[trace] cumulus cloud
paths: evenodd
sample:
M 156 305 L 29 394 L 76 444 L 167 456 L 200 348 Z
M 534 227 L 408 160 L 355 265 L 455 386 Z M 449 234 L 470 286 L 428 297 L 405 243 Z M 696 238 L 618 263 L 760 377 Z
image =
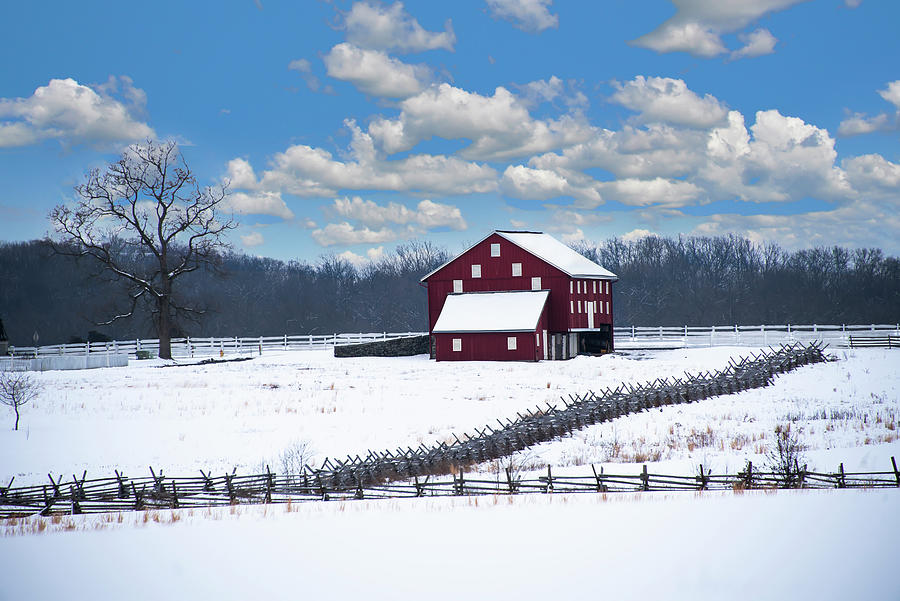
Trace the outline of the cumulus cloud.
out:
M 237 214 L 246 215 L 265 215 L 277 217 L 286 220 L 294 219 L 294 213 L 289 209 L 278 191 L 261 191 L 253 193 L 238 192 L 231 192 L 223 204 L 225 208 Z
M 384 257 L 384 249 L 383 245 L 378 247 L 374 247 L 367 250 L 365 256 L 360 255 L 349 250 L 343 252 L 336 255 L 337 258 L 344 260 L 357 267 L 362 267 L 370 263 L 378 261 Z
M 327 69 L 327 74 L 333 78 L 352 83 L 361 91 L 370 95 L 389 98 L 403 98 L 411 96 L 424 89 L 432 77 L 431 70 L 427 66 L 407 64 L 380 51 L 360 48 L 347 43 L 339 43 L 323 59 Z
M 558 119 L 536 120 L 531 117 L 524 103 L 504 87 L 498 87 L 492 96 L 486 96 L 464 90 L 445 83 L 430 88 L 401 102 L 401 113 L 397 119 L 375 118 L 369 126 L 369 134 L 390 154 L 411 149 L 421 141 L 437 137 L 448 139 L 469 139 L 473 142 L 458 153 L 463 158 L 482 160 L 499 160 L 541 152 L 570 145 L 587 139 L 592 129 L 580 115 L 564 115 Z
M 568 84 L 555 75 L 546 80 L 536 80 L 520 86 L 516 86 L 519 92 L 520 101 L 525 106 L 530 108 L 546 102 L 551 104 L 560 99 L 567 107 L 576 108 L 588 107 L 589 102 L 584 93 L 576 89 L 575 85 L 571 80 Z
M 758 0 L 751 2 L 736 0 L 671 0 L 678 11 L 653 31 L 632 41 L 633 45 L 643 47 L 662 53 L 682 51 L 703 58 L 715 57 L 728 51 L 720 35 L 738 31 L 769 13 L 783 10 L 807 0 Z M 745 41 L 747 48 L 756 41 L 755 51 L 763 50 L 770 41 L 758 30 Z M 742 56 L 759 56 L 749 52 Z M 774 37 L 771 41 L 774 47 Z
M 547 29 L 558 27 L 558 15 L 549 13 L 549 8 L 552 4 L 552 0 L 487 0 L 487 4 L 492 16 L 510 22 L 517 28 L 530 33 L 538 33 Z
M 332 207 L 335 212 L 343 217 L 360 222 L 367 226 L 376 227 L 390 223 L 404 225 L 410 224 L 417 225 L 425 229 L 432 229 L 440 227 L 447 227 L 454 230 L 464 230 L 468 227 L 458 207 L 446 204 L 436 203 L 428 199 L 421 200 L 414 210 L 395 202 L 391 202 L 386 205 L 380 205 L 370 200 L 365 200 L 357 196 L 340 198 L 335 199 Z
M 244 235 L 240 235 L 241 242 L 244 247 L 250 248 L 262 245 L 264 242 L 264 237 L 259 231 L 253 231 Z
M 155 132 L 149 125 L 137 119 L 135 115 L 142 112 L 146 97 L 143 91 L 133 86 L 130 78 L 122 77 L 118 79 L 113 78 L 93 89 L 70 78 L 50 80 L 47 86 L 38 87 L 31 96 L 24 98 L 0 98 L 0 147 L 24 146 L 48 139 L 57 139 L 66 144 L 87 144 L 98 147 L 155 137 Z M 122 99 L 114 97 L 118 92 Z
M 626 242 L 631 242 L 650 236 L 656 236 L 656 234 L 646 229 L 636 228 L 620 236 L 620 240 L 621 239 Z
M 887 83 L 886 89 L 877 91 L 879 95 L 886 101 L 894 105 L 894 114 L 883 113 L 870 117 L 862 113 L 855 113 L 840 123 L 837 134 L 844 136 L 851 136 L 879 132 L 893 131 L 900 128 L 900 80 Z
M 774 53 L 774 48 L 778 40 L 766 29 L 758 29 L 749 34 L 743 34 L 738 37 L 745 45 L 739 49 L 730 53 L 730 60 L 737 60 L 743 58 L 748 58 L 770 54 Z
M 399 239 L 399 234 L 388 228 L 383 228 L 376 230 L 372 230 L 367 227 L 356 227 L 347 222 L 327 224 L 324 228 L 313 230 L 311 235 L 316 242 L 323 246 L 341 245 L 372 244 L 390 242 Z
M 638 75 L 635 79 L 624 83 L 613 82 L 616 92 L 612 95 L 611 100 L 639 113 L 638 118 L 645 122 L 658 122 L 702 128 L 706 128 L 722 123 L 727 115 L 727 108 L 714 97 L 708 94 L 702 98 L 688 88 L 684 80 L 658 77 L 646 77 Z
M 494 192 L 497 188 L 497 172 L 489 166 L 442 155 L 414 154 L 401 159 L 388 160 L 384 155 L 376 150 L 372 137 L 360 129 L 354 121 L 349 120 L 345 122 L 353 137 L 348 148 L 338 157 L 323 149 L 306 145 L 293 145 L 272 157 L 269 168 L 257 178 L 243 159 L 233 160 L 228 167 L 233 177 L 240 177 L 251 190 L 288 193 L 299 197 L 334 197 L 342 190 L 378 190 L 440 195 Z
M 430 32 L 421 27 L 419 23 L 405 11 L 401 2 L 386 6 L 376 2 L 363 1 L 354 3 L 349 12 L 343 16 L 342 28 L 346 31 L 346 39 L 353 44 L 362 48 L 385 51 L 418 52 L 435 49 L 443 49 L 453 52 L 456 39 L 450 20 L 445 23 L 445 30 L 441 32 Z

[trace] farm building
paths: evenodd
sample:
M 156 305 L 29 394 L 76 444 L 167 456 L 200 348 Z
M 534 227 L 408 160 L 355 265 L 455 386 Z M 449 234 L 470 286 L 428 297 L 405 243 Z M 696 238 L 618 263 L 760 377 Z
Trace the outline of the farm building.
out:
M 495 231 L 450 261 L 423 277 L 422 281 L 427 287 L 429 326 L 435 358 L 439 360 L 512 360 L 567 359 L 579 354 L 597 354 L 613 351 L 612 286 L 618 276 L 586 258 L 551 236 L 540 232 L 512 231 Z

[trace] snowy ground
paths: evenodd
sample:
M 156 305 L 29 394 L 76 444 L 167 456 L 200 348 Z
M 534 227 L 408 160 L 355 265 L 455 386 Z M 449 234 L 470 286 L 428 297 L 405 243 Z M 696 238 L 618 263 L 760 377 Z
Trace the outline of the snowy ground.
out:
M 306 597 L 388 599 L 500 598 L 617 599 L 898 599 L 900 586 L 892 574 L 900 543 L 900 489 L 721 493 L 637 493 L 361 501 L 24 519 L 0 522 L 0 564 L 3 568 L 0 599 L 216 598 L 222 601 L 253 598 L 294 599 Z M 106 476 L 117 470 L 144 476 L 150 464 L 172 475 L 192 475 L 200 469 L 251 471 L 268 461 L 277 471 L 281 454 L 303 442 L 317 458 L 432 442 L 572 393 L 723 367 L 729 358 L 754 349 L 720 348 L 625 353 L 563 362 L 523 363 L 435 363 L 423 357 L 396 359 L 334 359 L 328 351 L 272 353 L 245 362 L 159 368 L 164 362 L 134 362 L 126 368 L 35 374 L 44 387 L 43 396 L 24 409 L 19 433 L 11 431 L 12 415 L 0 415 L 0 481 L 22 484 L 46 481 L 46 473 Z M 805 367 L 776 379 L 775 386 L 624 417 L 539 446 L 506 462 L 525 471 L 553 464 L 555 474 L 590 471 L 587 463 L 603 464 L 607 472 L 637 472 L 645 461 L 652 472 L 692 474 L 700 463 L 718 473 L 740 469 L 748 459 L 761 466 L 776 424 L 790 424 L 800 435 L 810 467 L 832 472 L 841 461 L 848 470 L 888 470 L 892 454 L 900 458 L 900 352 L 869 349 L 837 352 L 838 362 Z M 504 465 L 485 464 L 479 470 L 494 472 Z
M 0 563 L 6 576 L 0 586 L 0 599 L 23 601 L 51 599 L 336 599 L 640 599 L 791 599 L 831 600 L 900 598 L 900 583 L 895 576 L 900 516 L 897 491 L 842 490 L 723 493 L 580 495 L 422 499 L 309 503 L 298 506 L 263 506 L 121 514 L 109 518 L 74 516 L 49 525 L 41 535 L 0 537 Z
M 160 367 L 164 362 L 134 362 L 126 368 L 36 373 L 45 390 L 39 399 L 24 408 L 19 432 L 0 429 L 0 483 L 14 476 L 18 484 L 46 482 L 46 474 L 107 476 L 116 469 L 132 476 L 149 474 L 149 465 L 173 475 L 195 475 L 201 470 L 249 472 L 268 462 L 276 472 L 282 468 L 279 455 L 304 443 L 314 460 L 444 440 L 531 407 L 557 401 L 563 395 L 725 366 L 728 358 L 751 352 L 738 346 L 718 348 L 636 352 L 558 362 L 524 363 L 436 363 L 424 357 L 335 359 L 329 351 L 271 353 L 248 361 L 199 366 Z M 789 422 L 800 432 L 811 467 L 833 470 L 842 461 L 856 469 L 888 469 L 890 454 L 900 455 L 897 439 L 900 414 L 900 352 L 885 350 L 836 351 L 839 362 L 806 367 L 777 379 L 774 386 L 622 418 L 537 447 L 513 459 L 523 468 L 576 466 L 587 463 L 660 463 L 654 469 L 691 473 L 699 463 L 718 472 L 741 468 L 748 458 L 759 466 L 776 424 Z M 0 416 L 12 424 L 12 413 Z

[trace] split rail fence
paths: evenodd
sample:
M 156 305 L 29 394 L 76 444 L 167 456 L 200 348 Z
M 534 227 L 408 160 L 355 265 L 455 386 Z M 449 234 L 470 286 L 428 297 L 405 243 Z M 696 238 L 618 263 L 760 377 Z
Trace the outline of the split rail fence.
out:
M 480 480 L 464 480 L 462 475 L 450 482 L 430 478 L 463 473 L 467 467 L 506 457 L 531 446 L 570 434 L 581 428 L 652 408 L 696 401 L 718 395 L 767 386 L 776 376 L 801 366 L 829 360 L 823 344 L 816 342 L 805 345 L 797 343 L 730 360 L 724 369 L 656 380 L 642 384 L 624 384 L 612 389 L 561 398 L 559 402 L 516 413 L 516 417 L 455 436 L 453 442 L 368 452 L 365 457 L 327 458 L 318 469 L 306 465 L 300 474 L 280 475 L 273 473 L 239 476 L 234 473 L 216 477 L 201 471 L 201 478 L 168 478 L 151 470 L 151 477 L 129 478 L 117 472 L 115 477 L 87 480 L 86 473 L 67 482 L 49 475 L 50 484 L 13 488 L 13 482 L 0 490 L 0 516 L 36 513 L 104 511 L 158 507 L 182 507 L 240 503 L 274 502 L 287 499 L 347 497 L 422 496 L 429 494 L 497 494 L 503 492 L 501 484 Z M 506 492 L 527 492 L 544 488 L 559 492 L 593 487 L 591 479 L 575 478 L 554 479 L 548 470 L 547 482 L 518 480 L 507 472 Z M 652 479 L 645 472 L 641 490 L 696 488 L 692 477 L 655 475 Z M 631 477 L 602 474 L 593 475 L 598 490 L 617 490 L 630 485 Z M 841 485 L 887 485 L 885 473 L 844 475 Z M 715 477 L 701 473 L 703 488 L 735 486 L 739 475 Z M 751 473 L 745 483 L 748 487 L 773 485 L 774 474 Z M 806 486 L 832 486 L 831 476 L 809 472 L 803 480 Z
M 900 343 L 900 324 L 836 325 L 785 325 L 688 327 L 643 327 L 631 326 L 614 328 L 615 341 L 620 348 L 667 346 L 685 347 L 744 346 L 764 347 L 772 345 L 819 341 L 838 347 L 850 347 L 851 335 L 854 347 L 863 346 L 867 339 L 881 339 L 887 336 L 896 344 Z M 376 332 L 372 333 L 340 333 L 325 335 L 284 335 L 278 336 L 175 338 L 171 341 L 172 355 L 177 359 L 226 355 L 244 355 L 275 351 L 311 350 L 331 348 L 335 346 L 424 335 L 428 332 Z M 127 354 L 133 359 L 143 356 L 157 356 L 159 344 L 157 339 L 140 339 L 134 340 L 23 347 L 10 347 L 10 352 L 16 357 L 28 358 L 54 356 L 101 354 Z

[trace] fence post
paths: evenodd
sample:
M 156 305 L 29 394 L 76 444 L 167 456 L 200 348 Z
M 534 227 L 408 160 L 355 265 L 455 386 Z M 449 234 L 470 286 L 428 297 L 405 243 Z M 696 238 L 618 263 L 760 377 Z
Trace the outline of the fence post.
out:
M 761 327 L 761 331 L 763 335 L 764 342 L 764 346 L 767 346 L 767 335 L 764 324 L 762 324 Z
M 892 456 L 891 459 L 894 473 L 898 488 L 899 486 L 900 488 L 900 471 L 898 471 L 896 460 L 894 456 Z
M 642 491 L 649 491 L 649 477 L 646 464 L 644 464 L 642 468 L 642 473 L 640 477 L 642 482 Z
M 635 336 L 635 327 L 636 326 L 632 325 L 631 330 L 632 330 L 631 335 L 631 341 L 634 342 Z

